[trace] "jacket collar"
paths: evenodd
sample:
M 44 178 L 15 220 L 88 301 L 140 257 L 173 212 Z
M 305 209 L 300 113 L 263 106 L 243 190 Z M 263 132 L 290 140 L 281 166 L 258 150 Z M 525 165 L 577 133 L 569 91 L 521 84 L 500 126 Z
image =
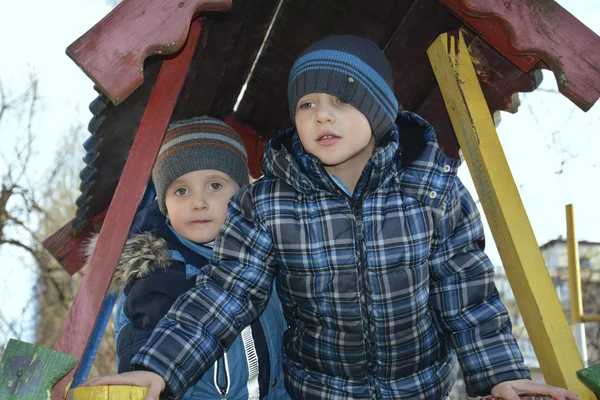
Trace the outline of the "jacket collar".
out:
M 357 185 L 354 196 L 371 193 L 391 179 L 398 179 L 403 193 L 435 207 L 443 205 L 450 189 L 453 186 L 460 160 L 445 156 L 439 148 L 432 126 L 417 114 L 403 110 L 399 112 L 395 123 L 376 148 Z M 317 158 L 307 153 L 302 146 L 295 127 L 278 132 L 267 144 L 261 164 L 265 176 L 282 180 L 303 194 L 310 195 L 318 191 L 326 191 L 332 193 L 343 193 L 328 175 Z

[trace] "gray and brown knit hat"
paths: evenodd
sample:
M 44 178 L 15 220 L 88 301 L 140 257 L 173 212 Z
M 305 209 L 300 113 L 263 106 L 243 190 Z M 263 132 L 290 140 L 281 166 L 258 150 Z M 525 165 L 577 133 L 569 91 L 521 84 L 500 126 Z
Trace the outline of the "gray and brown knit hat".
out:
M 291 70 L 288 83 L 288 96 L 290 117 L 294 122 L 297 102 L 304 95 L 317 92 L 329 94 L 338 97 L 343 101 L 352 105 L 364 114 L 369 122 L 374 136 L 378 140 L 387 133 L 396 119 L 398 111 L 398 103 L 393 91 L 393 79 L 391 66 L 384 53 L 371 40 L 348 35 L 331 35 L 309 46 L 296 61 Z
M 240 135 L 221 120 L 205 116 L 179 121 L 170 124 L 167 130 L 152 172 L 152 176 L 155 186 L 160 209 L 163 214 L 167 215 L 165 197 L 168 186 L 177 178 L 192 171 L 209 169 L 216 170 L 226 173 L 242 187 L 248 183 L 249 177 L 247 154 Z

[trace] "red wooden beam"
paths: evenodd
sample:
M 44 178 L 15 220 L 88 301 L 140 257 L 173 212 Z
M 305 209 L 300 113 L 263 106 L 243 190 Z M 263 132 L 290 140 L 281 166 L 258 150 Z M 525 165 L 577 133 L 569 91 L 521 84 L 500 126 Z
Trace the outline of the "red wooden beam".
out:
M 181 49 L 187 37 L 191 20 L 202 11 L 228 11 L 231 7 L 231 0 L 200 0 L 176 1 L 154 0 L 125 0 L 99 22 L 67 48 L 67 54 L 88 76 L 105 95 L 116 105 L 120 103 L 143 83 L 143 61 L 149 56 L 159 54 L 170 55 Z
M 466 23 L 481 34 L 482 38 L 527 73 L 535 60 L 539 58 L 555 75 L 560 92 L 585 111 L 589 110 L 600 96 L 600 37 L 553 0 L 533 0 L 529 1 L 515 0 L 492 1 L 486 0 L 439 0 Z
M 260 167 L 260 162 L 268 139 L 262 136 L 252 129 L 235 120 L 230 116 L 226 116 L 224 122 L 226 123 L 241 135 L 243 141 L 248 155 L 248 161 L 250 173 L 254 179 L 259 178 L 262 174 Z
M 87 240 L 93 233 L 97 233 L 102 225 L 108 210 L 104 210 L 85 225 L 81 232 L 75 236 L 71 234 L 72 220 L 50 236 L 44 240 L 43 245 L 47 250 L 71 276 L 77 272 L 82 268 L 85 261 L 84 256 L 85 254 L 84 249 Z
M 52 399 L 64 399 L 65 391 L 75 375 L 110 283 L 116 265 L 126 239 L 137 208 L 142 197 L 162 140 L 201 33 L 201 21 L 195 21 L 190 27 L 190 36 L 180 54 L 164 61 L 156 81 L 113 198 L 110 205 L 95 248 L 91 256 L 89 266 L 82 280 L 58 341 L 55 347 L 57 351 L 75 356 L 78 360 L 78 365 L 55 385 L 52 391 Z

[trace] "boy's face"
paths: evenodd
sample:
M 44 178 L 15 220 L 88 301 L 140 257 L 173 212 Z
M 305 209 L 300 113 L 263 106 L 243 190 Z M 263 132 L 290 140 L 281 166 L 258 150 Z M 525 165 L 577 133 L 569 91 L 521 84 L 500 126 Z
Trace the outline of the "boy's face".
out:
M 169 219 L 174 230 L 182 236 L 196 243 L 206 243 L 215 239 L 226 218 L 228 209 L 227 207 L 229 199 L 239 190 L 239 185 L 228 175 L 218 170 L 196 170 L 181 176 L 170 184 L 166 192 L 165 201 Z
M 362 170 L 372 154 L 375 146 L 371 128 L 366 116 L 350 104 L 341 102 L 340 98 L 324 93 L 310 93 L 300 98 L 296 106 L 295 122 L 300 139 L 306 151 L 315 156 L 321 161 L 329 173 L 334 173 L 339 170 L 356 167 Z

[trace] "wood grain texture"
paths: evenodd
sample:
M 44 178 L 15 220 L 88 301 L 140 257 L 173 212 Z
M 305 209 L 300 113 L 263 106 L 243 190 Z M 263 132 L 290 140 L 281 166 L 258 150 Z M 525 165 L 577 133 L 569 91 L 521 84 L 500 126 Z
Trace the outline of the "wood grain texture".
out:
M 575 372 L 583 367 L 581 358 L 543 259 L 506 159 L 476 74 L 471 57 L 461 33 L 454 36 L 442 33 L 428 49 L 428 54 L 456 135 L 474 182 L 522 316 L 546 382 L 552 385 L 566 388 L 578 394 L 580 399 L 593 400 L 593 394 L 576 379 Z
M 192 19 L 202 11 L 228 11 L 231 6 L 231 0 L 185 0 L 175 1 L 153 0 L 126 0 L 121 3 L 99 22 L 67 48 L 67 54 L 88 76 L 105 95 L 115 104 L 119 104 L 143 83 L 143 62 L 148 56 L 160 54 L 168 55 L 176 53 L 185 43 Z
M 84 266 L 85 260 L 85 254 L 84 249 L 87 241 L 92 234 L 98 232 L 104 220 L 107 210 L 105 210 L 89 221 L 86 225 L 77 235 L 72 235 L 72 221 L 70 221 L 50 236 L 44 240 L 43 245 L 50 254 L 58 261 L 65 271 L 72 276 Z
M 50 399 L 50 392 L 54 384 L 74 367 L 77 361 L 75 357 L 49 349 L 13 339 L 10 339 L 0 362 L 0 400 L 33 400 Z
M 76 388 L 70 391 L 68 400 L 144 400 L 148 390 L 147 388 L 134 386 L 96 386 L 94 387 L 88 387 Z
M 554 73 L 560 92 L 584 111 L 588 111 L 600 96 L 600 37 L 557 3 L 551 0 L 506 0 L 500 1 L 478 0 L 439 0 L 479 32 L 485 40 L 526 72 L 534 60 L 527 62 L 530 57 L 539 58 Z
M 192 25 L 189 38 L 183 50 L 178 56 L 163 62 L 147 107 L 113 198 L 110 205 L 88 268 L 83 278 L 55 348 L 61 352 L 73 355 L 79 360 L 83 354 L 109 285 L 136 211 L 143 194 L 178 95 L 201 32 L 201 21 L 195 21 Z M 60 399 L 76 371 L 72 371 L 56 384 L 53 390 L 53 398 Z

